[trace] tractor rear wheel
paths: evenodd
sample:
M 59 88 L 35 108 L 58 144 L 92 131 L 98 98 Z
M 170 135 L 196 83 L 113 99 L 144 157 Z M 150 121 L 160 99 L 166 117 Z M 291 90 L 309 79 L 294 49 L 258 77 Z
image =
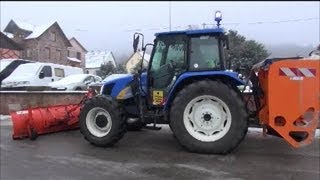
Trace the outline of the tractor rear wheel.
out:
M 192 152 L 202 153 L 225 154 L 229 153 L 237 147 L 244 138 L 247 132 L 248 126 L 248 116 L 242 98 L 237 94 L 235 90 L 223 83 L 218 81 L 204 80 L 186 86 L 183 90 L 180 91 L 174 100 L 170 112 L 170 117 L 174 117 L 174 119 L 170 120 L 170 125 L 176 138 L 183 147 Z
M 93 97 L 92 99 L 86 101 L 84 105 L 81 109 L 80 116 L 80 131 L 83 135 L 85 139 L 94 145 L 102 147 L 108 147 L 113 145 L 121 139 L 124 135 L 126 131 L 126 123 L 121 109 L 115 101 L 104 96 L 101 95 Z

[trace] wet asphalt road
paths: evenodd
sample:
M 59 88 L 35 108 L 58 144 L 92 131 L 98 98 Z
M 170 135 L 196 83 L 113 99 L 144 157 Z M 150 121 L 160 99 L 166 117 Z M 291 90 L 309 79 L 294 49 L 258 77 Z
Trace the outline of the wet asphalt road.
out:
M 130 180 L 135 179 L 180 179 L 184 180 L 193 179 L 214 179 L 245 180 L 249 179 L 256 180 L 283 180 L 290 179 L 316 180 L 320 179 L 319 150 L 320 141 L 319 136 L 312 145 L 299 149 L 290 148 L 282 139 L 270 136 L 264 137 L 257 132 L 252 131 L 248 133 L 245 139 L 234 153 L 225 156 L 217 155 L 205 155 L 188 153 L 176 142 L 169 128 L 165 126 L 159 131 L 144 130 L 139 132 L 128 132 L 121 141 L 112 148 L 100 148 L 92 146 L 84 140 L 78 130 L 41 136 L 35 141 L 26 140 L 11 140 L 11 127 L 1 125 L 0 129 L 1 137 L 1 180 L 68 180 L 81 179 L 85 180 L 120 179 Z

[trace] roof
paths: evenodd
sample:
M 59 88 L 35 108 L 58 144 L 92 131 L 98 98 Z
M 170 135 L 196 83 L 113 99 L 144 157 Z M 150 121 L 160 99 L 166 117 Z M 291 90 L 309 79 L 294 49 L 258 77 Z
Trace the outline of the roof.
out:
M 27 35 L 26 39 L 30 39 L 39 37 L 40 36 L 48 29 L 54 24 L 54 22 L 52 23 L 53 22 L 49 23 L 39 26 L 35 26 L 33 30 L 31 30 L 32 32 L 28 37 Z
M 71 61 L 80 63 L 82 61 L 76 58 L 68 57 L 67 57 L 67 59 Z
M 14 41 L 5 35 L 4 33 L 0 32 L 0 48 L 4 48 L 16 50 L 22 50 L 23 48 L 18 44 Z
M 26 35 L 25 39 L 31 39 L 38 38 L 46 31 L 51 27 L 55 25 L 56 25 L 58 29 L 63 37 L 65 43 L 68 47 L 72 46 L 66 36 L 57 22 L 51 21 L 42 25 L 36 25 L 29 23 L 21 21 L 15 20 L 11 20 L 7 26 L 4 31 L 10 33 L 14 33 L 13 31 L 15 30 L 12 30 L 17 28 L 20 29 L 25 32 L 28 32 L 27 37 Z
M 68 41 L 74 40 L 85 52 L 86 54 L 88 52 L 82 45 L 75 37 L 73 37 Z
M 85 67 L 88 68 L 100 68 L 101 64 L 104 64 L 110 61 L 116 68 L 116 65 L 114 57 L 112 52 L 110 51 L 91 51 L 86 54 L 86 63 Z
M 24 39 L 29 39 L 36 38 L 43 34 L 46 30 L 52 26 L 55 22 L 49 22 L 45 24 L 41 25 L 40 26 L 31 24 L 26 22 L 16 20 L 12 21 L 21 29 L 33 32 Z
M 224 29 L 222 28 L 210 28 L 212 29 L 207 29 L 191 30 L 174 31 L 166 32 L 164 32 L 156 33 L 155 36 L 164 35 L 171 35 L 180 34 L 193 35 L 197 35 L 219 33 L 224 33 Z

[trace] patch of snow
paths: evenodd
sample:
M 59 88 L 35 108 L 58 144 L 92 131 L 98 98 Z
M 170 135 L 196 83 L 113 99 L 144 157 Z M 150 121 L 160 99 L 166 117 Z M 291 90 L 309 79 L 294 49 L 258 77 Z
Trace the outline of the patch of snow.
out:
M 86 68 L 99 68 L 102 64 L 110 62 L 116 67 L 116 64 L 111 52 L 112 51 L 91 51 L 86 54 Z
M 0 59 L 0 72 L 4 69 L 11 63 L 15 60 L 17 59 Z
M 255 128 L 252 127 L 248 128 L 248 131 L 252 133 L 261 133 L 262 134 L 263 133 L 263 129 L 261 128 Z M 316 129 L 315 134 L 315 138 L 320 138 L 320 129 Z
M 50 22 L 43 25 L 38 26 L 36 25 L 35 25 L 25 22 L 14 20 L 14 21 L 20 28 L 25 30 L 32 31 L 32 33 L 27 37 L 25 38 L 27 39 L 36 38 L 43 34 L 48 28 L 54 24 L 54 22 Z
M 30 31 L 34 31 L 32 30 L 34 29 L 36 25 L 34 25 L 30 23 L 28 23 L 24 21 L 14 20 L 14 21 L 19 28 Z
M 13 38 L 15 36 L 11 33 L 3 33 L 9 38 Z
M 50 22 L 52 23 L 44 24 L 46 25 L 36 26 L 33 30 L 33 31 L 26 39 L 36 38 L 43 34 L 48 28 L 54 24 L 54 22 Z
M 17 67 L 8 78 L 5 79 L 5 81 L 10 79 L 12 78 L 28 76 L 35 76 L 37 72 L 37 71 L 41 66 L 43 64 L 39 63 L 28 63 L 26 64 L 22 64 Z
M 4 115 L 0 114 L 0 120 L 8 120 L 12 117 L 9 115 Z
M 82 61 L 76 58 L 67 57 L 68 59 L 68 60 L 76 62 L 80 62 L 79 63 Z
M 262 134 L 263 130 L 262 128 L 256 128 L 250 127 L 249 129 L 248 127 L 248 131 L 253 132 L 261 132 Z

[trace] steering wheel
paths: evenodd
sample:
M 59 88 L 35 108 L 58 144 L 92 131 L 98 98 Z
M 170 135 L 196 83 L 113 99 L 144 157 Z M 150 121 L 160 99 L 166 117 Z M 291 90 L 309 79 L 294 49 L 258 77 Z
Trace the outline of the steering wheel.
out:
M 176 66 L 177 68 L 177 63 L 172 60 L 170 60 L 170 62 L 168 64 L 168 69 L 171 70 L 175 69 Z

